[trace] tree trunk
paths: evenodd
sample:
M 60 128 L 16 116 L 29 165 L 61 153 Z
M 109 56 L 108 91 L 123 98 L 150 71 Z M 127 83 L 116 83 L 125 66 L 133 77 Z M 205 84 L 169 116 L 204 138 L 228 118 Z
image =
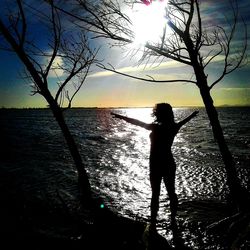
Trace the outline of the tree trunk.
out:
M 243 210 L 246 206 L 244 203 L 248 197 L 246 189 L 241 186 L 240 181 L 237 174 L 235 163 L 227 145 L 224 136 L 223 131 L 220 124 L 217 111 L 213 103 L 213 100 L 210 93 L 210 88 L 208 87 L 207 78 L 204 72 L 203 65 L 198 62 L 199 55 L 197 53 L 194 49 L 194 46 L 190 38 L 186 38 L 186 45 L 188 49 L 193 68 L 195 73 L 197 84 L 200 90 L 200 93 L 208 115 L 212 129 L 215 141 L 217 142 L 225 167 L 227 178 L 227 185 L 228 185 L 232 201 L 239 210 Z
M 246 193 L 242 186 L 240 184 L 239 177 L 238 179 L 235 163 L 233 159 L 232 155 L 226 143 L 220 123 L 218 118 L 218 114 L 216 109 L 214 106 L 212 97 L 211 97 L 209 89 L 206 84 L 205 88 L 200 86 L 200 91 L 212 128 L 213 134 L 215 139 L 218 144 L 221 155 L 224 163 L 227 176 L 227 182 L 230 192 L 233 201 L 239 210 L 242 210 L 245 206 L 244 202 L 247 197 L 245 197 Z
M 81 200 L 84 201 L 90 201 L 91 197 L 91 189 L 88 177 L 85 169 L 78 149 L 74 139 L 65 121 L 62 110 L 61 109 L 54 100 L 49 100 L 46 98 L 49 104 L 53 114 L 58 123 L 60 127 L 67 144 L 76 167 L 78 174 L 78 181 L 81 194 Z

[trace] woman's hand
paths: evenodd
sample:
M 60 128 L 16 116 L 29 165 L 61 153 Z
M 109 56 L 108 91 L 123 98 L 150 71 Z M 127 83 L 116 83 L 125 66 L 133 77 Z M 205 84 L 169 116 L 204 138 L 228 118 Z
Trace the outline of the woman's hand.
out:
M 193 118 L 194 117 L 199 113 L 198 109 L 196 112 L 195 110 L 192 114 Z
M 121 120 L 122 116 L 121 115 L 111 112 L 112 117 L 115 118 L 120 118 Z

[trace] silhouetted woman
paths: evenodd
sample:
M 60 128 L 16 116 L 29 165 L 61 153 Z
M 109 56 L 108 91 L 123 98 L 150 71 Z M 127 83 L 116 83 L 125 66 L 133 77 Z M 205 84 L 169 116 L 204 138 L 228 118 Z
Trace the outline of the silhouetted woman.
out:
M 181 127 L 197 115 L 198 111 L 193 112 L 192 114 L 183 120 L 177 123 L 174 120 L 174 116 L 172 108 L 170 104 L 166 103 L 158 103 L 153 110 L 153 115 L 155 118 L 155 122 L 150 124 L 145 123 L 136 119 L 131 118 L 117 114 L 113 113 L 114 117 L 122 119 L 130 123 L 144 128 L 151 131 L 150 137 L 151 141 L 150 156 L 150 180 L 152 192 L 151 205 L 151 228 L 155 229 L 156 225 L 157 214 L 159 209 L 159 201 L 161 182 L 163 178 L 169 197 L 170 201 L 171 220 L 174 220 L 176 215 L 177 210 L 178 202 L 177 196 L 175 192 L 175 179 L 176 165 L 171 151 L 171 147 L 173 143 L 174 139 L 178 132 Z

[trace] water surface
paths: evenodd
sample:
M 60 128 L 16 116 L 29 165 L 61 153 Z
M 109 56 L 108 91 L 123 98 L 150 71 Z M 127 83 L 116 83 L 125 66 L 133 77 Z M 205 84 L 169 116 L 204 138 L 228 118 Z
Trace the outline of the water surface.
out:
M 67 122 L 76 140 L 90 179 L 91 184 L 97 194 L 104 198 L 105 204 L 124 216 L 148 221 L 150 212 L 149 206 L 151 193 L 148 166 L 150 142 L 149 137 L 149 131 L 114 118 L 110 114 L 111 110 L 147 122 L 152 122 L 151 108 L 138 108 L 136 109 L 74 109 L 64 112 Z M 58 126 L 49 110 L 0 110 L 1 136 L 1 157 L 0 161 L 1 183 L 1 188 L 9 194 L 5 196 L 27 200 L 46 200 L 53 208 L 60 204 L 58 193 L 73 207 L 77 199 L 77 176 L 73 162 Z M 217 145 L 213 137 L 210 124 L 204 109 L 200 108 L 198 116 L 181 129 L 174 142 L 172 149 L 177 165 L 176 182 L 176 191 L 180 201 L 206 199 L 224 200 L 228 191 L 225 182 L 226 178 L 224 168 Z M 249 174 L 250 158 L 250 110 L 246 108 L 219 108 L 218 111 L 220 120 L 230 149 L 233 153 L 239 175 L 244 185 L 250 190 Z M 159 216 L 159 227 L 169 217 L 169 200 L 163 184 L 162 189 Z M 177 122 L 189 115 L 195 109 L 187 108 L 176 108 L 174 111 Z

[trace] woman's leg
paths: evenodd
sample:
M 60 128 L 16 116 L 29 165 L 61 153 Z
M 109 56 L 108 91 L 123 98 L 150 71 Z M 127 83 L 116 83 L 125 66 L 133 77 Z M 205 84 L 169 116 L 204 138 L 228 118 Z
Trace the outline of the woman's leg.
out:
M 175 192 L 175 168 L 173 168 L 168 174 L 168 175 L 163 177 L 164 182 L 169 196 L 170 202 L 171 219 L 175 219 L 176 213 L 177 213 L 178 205 L 178 200 L 177 196 Z
M 152 227 L 154 227 L 156 226 L 157 216 L 159 208 L 159 200 L 161 184 L 161 179 L 162 179 L 161 175 L 157 174 L 150 173 L 150 182 L 152 191 L 151 204 L 151 223 Z

